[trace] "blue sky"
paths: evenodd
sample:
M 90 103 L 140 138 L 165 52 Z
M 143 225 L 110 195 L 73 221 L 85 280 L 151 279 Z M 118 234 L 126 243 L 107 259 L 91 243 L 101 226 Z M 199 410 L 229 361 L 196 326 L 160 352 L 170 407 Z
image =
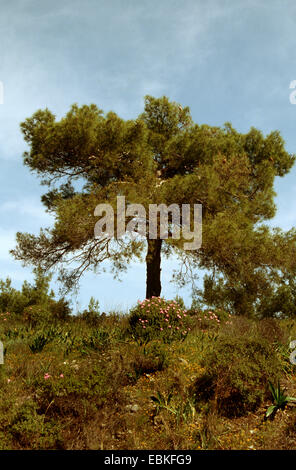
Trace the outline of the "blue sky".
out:
M 0 217 L 0 278 L 10 277 L 15 287 L 20 287 L 24 279 L 32 280 L 31 271 L 12 259 L 7 251 L 15 245 L 15 232 L 22 231 L 37 233 L 40 227 L 50 225 L 52 221 L 39 201 L 44 188 L 22 163 L 22 153 L 26 148 L 19 130 L 19 123 L 38 109 L 47 107 L 59 117 L 66 113 L 72 103 L 85 104 L 95 103 L 105 111 L 113 110 L 124 118 L 134 118 L 143 110 L 143 95 L 166 96 L 186 106 L 190 106 L 193 120 L 218 126 L 229 120 L 238 131 L 245 132 L 253 125 L 266 133 L 276 129 L 280 130 L 289 152 L 296 153 L 296 106 L 289 102 L 289 83 L 296 78 L 296 37 L 295 33 L 296 3 L 292 0 L 178 0 L 42 0 L 11 0 L 7 2 L 1 0 L 0 5 L 0 80 L 4 86 L 4 103 L 0 105 Z M 83 279 L 78 296 L 72 296 L 74 310 L 87 304 L 91 295 L 98 299 L 103 309 L 126 308 L 145 296 L 145 266 L 137 264 L 131 267 L 120 283 L 107 274 L 97 276 L 89 274 Z M 296 224 L 296 166 L 285 178 L 276 180 L 278 213 L 272 223 L 287 230 Z M 162 279 L 164 297 L 171 298 L 180 293 L 190 304 L 190 289 L 178 290 L 170 281 L 176 262 L 172 260 L 163 262 Z

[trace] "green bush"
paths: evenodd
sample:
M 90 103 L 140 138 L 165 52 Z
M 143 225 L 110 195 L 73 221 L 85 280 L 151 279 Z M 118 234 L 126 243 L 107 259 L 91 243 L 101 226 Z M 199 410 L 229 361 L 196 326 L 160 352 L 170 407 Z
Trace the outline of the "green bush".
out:
M 160 371 L 166 368 L 168 364 L 168 359 L 167 352 L 163 344 L 154 341 L 147 346 L 143 346 L 138 350 L 134 353 L 134 357 L 132 362 L 132 366 L 134 370 L 135 374 L 134 378 L 137 380 L 141 375 L 153 373 L 157 371 Z
M 59 427 L 57 423 L 53 423 L 49 421 L 46 421 L 45 416 L 37 413 L 37 405 L 34 401 L 30 400 L 20 406 L 16 412 L 11 423 L 7 428 L 7 432 L 11 435 L 17 446 L 21 448 L 40 449 L 55 449 L 59 448 L 59 443 L 60 439 L 59 432 Z
M 23 312 L 23 320 L 27 323 L 31 325 L 32 327 L 49 322 L 50 319 L 52 319 L 52 315 L 50 310 L 47 305 L 37 304 L 38 305 L 33 305 L 25 308 Z
M 61 298 L 58 300 L 51 299 L 48 304 L 48 309 L 51 314 L 51 319 L 52 319 L 59 322 L 64 321 L 70 317 L 71 311 L 70 307 L 69 306 L 69 302 L 64 299 L 65 298 Z
M 91 298 L 87 310 L 84 310 L 80 316 L 81 319 L 85 321 L 87 325 L 93 326 L 97 326 L 100 322 L 103 317 L 101 316 L 99 308 L 99 302 L 97 301 L 92 297 Z
M 263 338 L 248 335 L 238 336 L 230 336 L 221 334 L 211 346 L 202 352 L 201 366 L 205 368 L 205 372 L 196 382 L 192 391 L 195 395 L 197 402 L 201 403 L 212 400 L 218 412 L 223 415 L 230 417 L 243 414 L 256 409 L 268 395 L 268 380 L 275 381 L 281 374 L 281 365 L 279 359 L 271 344 Z
M 23 311 L 23 320 L 28 323 L 33 327 L 44 324 L 51 324 L 60 322 L 65 320 L 69 317 L 70 313 L 70 309 L 68 305 L 68 302 L 61 298 L 59 301 L 52 300 L 44 304 L 39 304 L 33 305 L 26 307 Z
M 90 335 L 89 335 L 85 338 L 83 338 L 82 342 L 82 346 L 86 348 L 87 349 L 89 349 L 97 351 L 105 348 L 109 343 L 109 332 L 105 330 L 93 330 Z
M 73 369 L 71 365 L 63 367 L 63 374 L 56 370 L 36 378 L 34 385 L 38 395 L 38 400 L 40 411 L 54 417 L 60 418 L 67 415 L 71 415 L 75 416 L 80 415 L 86 415 L 94 412 L 94 410 L 100 408 L 106 401 L 108 396 L 112 390 L 112 379 L 110 371 L 105 368 L 107 367 L 87 363 L 81 364 Z
M 61 321 L 67 319 L 71 313 L 68 302 L 63 298 L 56 300 L 54 298 L 54 292 L 49 290 L 51 277 L 50 275 L 44 275 L 40 269 L 34 269 L 35 281 L 32 285 L 25 280 L 20 291 L 12 287 L 9 277 L 4 281 L 0 279 L 0 311 L 4 317 L 12 316 L 16 321 L 22 317 L 33 325 L 46 321 Z
M 228 325 L 232 323 L 232 316 L 227 312 L 221 309 L 215 309 L 215 311 L 209 310 L 205 310 L 203 311 L 192 308 L 187 313 L 195 319 L 195 323 L 198 327 L 198 328 L 202 330 L 215 329 L 224 324 Z
M 171 301 L 167 301 L 159 297 L 153 297 L 150 299 L 146 299 L 138 304 L 135 308 L 130 311 L 129 322 L 130 332 L 134 339 L 141 344 L 144 344 L 154 339 L 160 338 L 165 342 L 170 342 L 179 339 L 184 339 L 190 330 L 191 321 L 186 309 L 182 308 L 175 300 Z

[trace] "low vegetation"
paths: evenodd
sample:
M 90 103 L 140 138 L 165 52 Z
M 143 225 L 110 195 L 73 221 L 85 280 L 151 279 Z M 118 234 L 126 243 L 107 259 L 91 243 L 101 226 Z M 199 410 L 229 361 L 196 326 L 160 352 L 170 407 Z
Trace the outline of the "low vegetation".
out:
M 295 366 L 289 362 L 289 342 L 296 338 L 296 321 L 289 319 L 266 318 L 259 320 L 230 315 L 226 311 L 192 308 L 186 309 L 181 299 L 169 301 L 157 297 L 139 303 L 126 315 L 115 313 L 101 314 L 98 303 L 92 298 L 88 309 L 76 316 L 72 315 L 67 302 L 63 299 L 57 301 L 49 290 L 49 280 L 36 271 L 35 285 L 24 284 L 22 291 L 13 290 L 8 280 L 0 285 L 0 338 L 4 346 L 4 364 L 0 366 L 0 449 L 274 449 L 292 449 L 296 447 L 296 410 L 291 397 L 296 396 Z

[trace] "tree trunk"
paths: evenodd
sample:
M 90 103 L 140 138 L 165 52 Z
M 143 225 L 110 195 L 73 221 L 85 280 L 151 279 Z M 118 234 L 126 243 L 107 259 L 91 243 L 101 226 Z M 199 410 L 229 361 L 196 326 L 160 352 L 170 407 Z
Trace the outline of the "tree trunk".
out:
M 146 298 L 150 298 L 153 296 L 160 297 L 161 289 L 161 270 L 160 266 L 161 262 L 161 250 L 162 240 L 160 239 L 153 240 L 147 239 L 148 247 L 146 259 Z

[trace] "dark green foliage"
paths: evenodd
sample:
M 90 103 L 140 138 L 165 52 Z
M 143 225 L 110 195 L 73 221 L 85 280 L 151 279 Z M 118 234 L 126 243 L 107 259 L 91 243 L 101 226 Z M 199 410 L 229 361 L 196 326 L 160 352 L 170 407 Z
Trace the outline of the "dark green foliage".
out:
M 0 310 L 6 317 L 12 314 L 14 318 L 22 317 L 24 321 L 35 326 L 41 323 L 51 323 L 57 321 L 62 321 L 68 318 L 71 312 L 68 301 L 63 298 L 55 300 L 53 291 L 49 291 L 51 276 L 44 275 L 40 269 L 35 269 L 35 281 L 32 285 L 25 281 L 20 292 L 11 286 L 11 279 L 4 281 L 0 280 Z
M 38 413 L 38 405 L 33 401 L 29 400 L 20 406 L 13 418 L 11 423 L 7 430 L 7 433 L 13 440 L 18 442 L 19 449 L 29 446 L 32 450 L 60 449 L 60 429 L 58 424 L 45 419 L 45 416 Z
M 42 334 L 38 334 L 29 344 L 29 347 L 32 353 L 37 353 L 42 351 L 45 346 L 48 342 L 48 338 Z
M 283 409 L 290 403 L 294 403 L 296 402 L 296 398 L 290 397 L 285 394 L 281 388 L 279 381 L 275 387 L 269 380 L 269 385 L 272 396 L 274 403 L 274 404 L 269 407 L 266 413 L 266 418 L 271 416 L 275 414 L 278 409 Z
M 249 411 L 256 410 L 267 395 L 268 387 L 268 380 L 275 380 L 281 374 L 281 366 L 279 358 L 269 342 L 249 332 L 236 337 L 229 335 L 220 335 L 213 344 L 211 349 L 207 349 L 203 352 L 202 365 L 206 370 L 205 374 L 200 377 L 193 388 L 197 402 L 212 400 L 218 412 L 226 416 L 235 416 L 242 415 Z
M 99 302 L 94 299 L 95 298 L 91 297 L 87 310 L 84 310 L 80 316 L 85 322 L 91 326 L 98 326 L 100 322 L 101 318 L 99 307 Z

